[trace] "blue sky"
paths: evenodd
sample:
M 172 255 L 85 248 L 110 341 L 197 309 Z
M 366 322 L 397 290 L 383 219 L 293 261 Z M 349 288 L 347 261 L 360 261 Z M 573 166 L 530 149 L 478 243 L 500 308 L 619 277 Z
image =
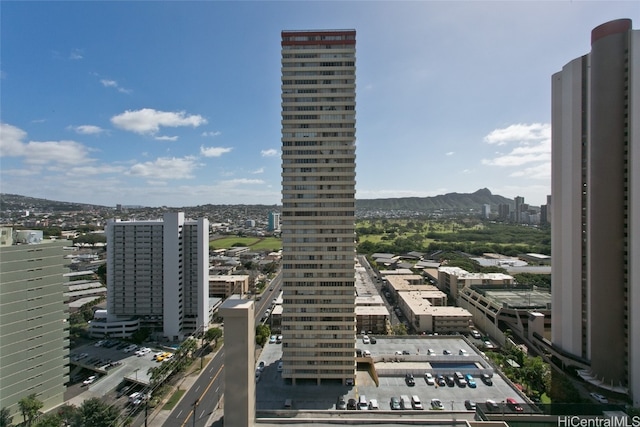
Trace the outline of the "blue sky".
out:
M 298 29 L 357 29 L 357 198 L 432 196 L 451 192 L 468 193 L 485 187 L 505 197 L 523 196 L 529 204 L 542 205 L 550 191 L 550 76 L 571 60 L 590 51 L 590 30 L 611 19 L 630 18 L 640 24 L 639 1 L 484 1 L 338 2 L 212 1 L 178 2 L 161 1 L 65 2 L 1 1 L 0 68 L 0 192 L 44 198 L 106 205 L 189 206 L 204 204 L 280 204 L 280 31 Z

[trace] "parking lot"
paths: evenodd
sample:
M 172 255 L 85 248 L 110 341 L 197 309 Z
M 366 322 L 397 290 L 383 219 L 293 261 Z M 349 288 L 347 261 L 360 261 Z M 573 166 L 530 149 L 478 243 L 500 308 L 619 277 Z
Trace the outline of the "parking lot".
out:
M 480 378 L 481 373 L 492 373 L 493 369 L 480 352 L 460 336 L 416 336 L 396 337 L 376 336 L 376 344 L 364 344 L 362 338 L 358 339 L 357 349 L 370 351 L 371 357 L 357 358 L 360 362 L 354 387 L 336 384 L 320 385 L 290 385 L 283 380 L 277 367 L 282 351 L 282 344 L 266 344 L 257 362 L 264 361 L 265 367 L 256 386 L 256 406 L 258 410 L 281 410 L 286 399 L 292 399 L 294 409 L 311 410 L 334 410 L 338 397 L 358 400 L 363 394 L 368 400 L 376 399 L 381 410 L 390 410 L 391 397 L 411 396 L 416 395 L 420 399 L 425 410 L 431 410 L 431 400 L 437 398 L 442 402 L 444 411 L 467 411 L 465 400 L 482 403 L 490 399 L 500 404 L 510 397 L 519 402 L 524 401 L 517 392 L 497 374 L 492 376 L 492 385 L 485 384 Z M 456 371 L 473 376 L 476 384 L 475 388 L 454 384 L 450 386 L 427 385 L 424 373 L 451 375 Z M 378 384 L 368 370 L 366 361 L 373 362 L 378 378 Z M 406 373 L 414 374 L 415 386 L 407 385 Z M 444 354 L 446 349 L 452 354 Z
M 69 391 L 70 397 L 85 393 L 92 397 L 102 397 L 115 390 L 125 379 L 129 382 L 143 386 L 149 383 L 148 369 L 160 365 L 154 359 L 154 355 L 164 350 L 153 348 L 144 355 L 139 357 L 135 354 L 136 348 L 125 353 L 124 351 L 131 343 L 119 342 L 114 346 L 109 348 L 102 346 L 95 347 L 95 342 L 73 349 L 70 355 L 70 384 Z M 95 381 L 88 385 L 82 384 L 86 379 L 94 375 L 98 376 Z

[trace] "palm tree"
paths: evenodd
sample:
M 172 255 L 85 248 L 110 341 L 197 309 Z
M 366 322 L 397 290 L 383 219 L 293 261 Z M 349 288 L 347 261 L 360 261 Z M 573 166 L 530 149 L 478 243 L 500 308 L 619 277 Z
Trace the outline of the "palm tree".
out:
M 7 427 L 11 425 L 13 418 L 10 413 L 9 409 L 5 407 L 4 407 L 0 409 L 0 427 Z
M 43 406 L 43 402 L 38 400 L 35 393 L 33 393 L 28 396 L 19 400 L 18 405 L 23 416 L 25 422 L 27 426 L 31 426 L 32 422 L 37 416 L 39 411 Z

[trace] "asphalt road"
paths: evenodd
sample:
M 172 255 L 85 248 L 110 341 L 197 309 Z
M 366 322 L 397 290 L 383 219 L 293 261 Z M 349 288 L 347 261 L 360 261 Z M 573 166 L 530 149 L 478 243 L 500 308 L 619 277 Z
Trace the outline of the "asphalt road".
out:
M 219 350 L 205 368 L 204 372 L 200 375 L 178 403 L 164 423 L 164 427 L 205 426 L 209 418 L 218 405 L 224 393 L 224 345 Z M 256 301 L 256 325 L 261 324 L 260 320 L 266 309 L 271 307 L 272 301 L 280 293 L 281 275 L 278 274 L 263 293 L 260 301 Z M 132 425 L 137 426 L 144 426 L 144 410 L 136 418 Z
M 192 386 L 185 394 L 164 423 L 163 426 L 169 427 L 194 426 L 205 426 L 210 416 L 218 405 L 224 391 L 224 378 L 223 371 L 224 351 L 222 347 L 214 357 L 205 368 L 205 369 Z

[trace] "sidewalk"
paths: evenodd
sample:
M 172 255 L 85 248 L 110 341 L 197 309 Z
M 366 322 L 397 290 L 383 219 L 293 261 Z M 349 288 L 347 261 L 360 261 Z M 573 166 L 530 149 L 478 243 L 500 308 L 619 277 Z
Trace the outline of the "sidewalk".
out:
M 185 390 L 189 390 L 205 370 L 208 364 L 216 355 L 219 349 L 215 351 L 210 353 L 205 357 L 206 361 L 201 370 L 199 361 L 195 360 L 189 372 L 174 386 L 170 390 L 158 404 L 157 406 L 149 416 L 148 419 L 149 424 L 160 426 L 163 425 L 173 411 L 162 409 L 166 403 L 176 391 L 180 389 Z M 218 408 L 212 414 L 206 425 L 210 425 L 219 411 L 219 419 L 222 415 L 221 403 Z M 220 402 L 223 403 L 223 397 L 221 397 Z

